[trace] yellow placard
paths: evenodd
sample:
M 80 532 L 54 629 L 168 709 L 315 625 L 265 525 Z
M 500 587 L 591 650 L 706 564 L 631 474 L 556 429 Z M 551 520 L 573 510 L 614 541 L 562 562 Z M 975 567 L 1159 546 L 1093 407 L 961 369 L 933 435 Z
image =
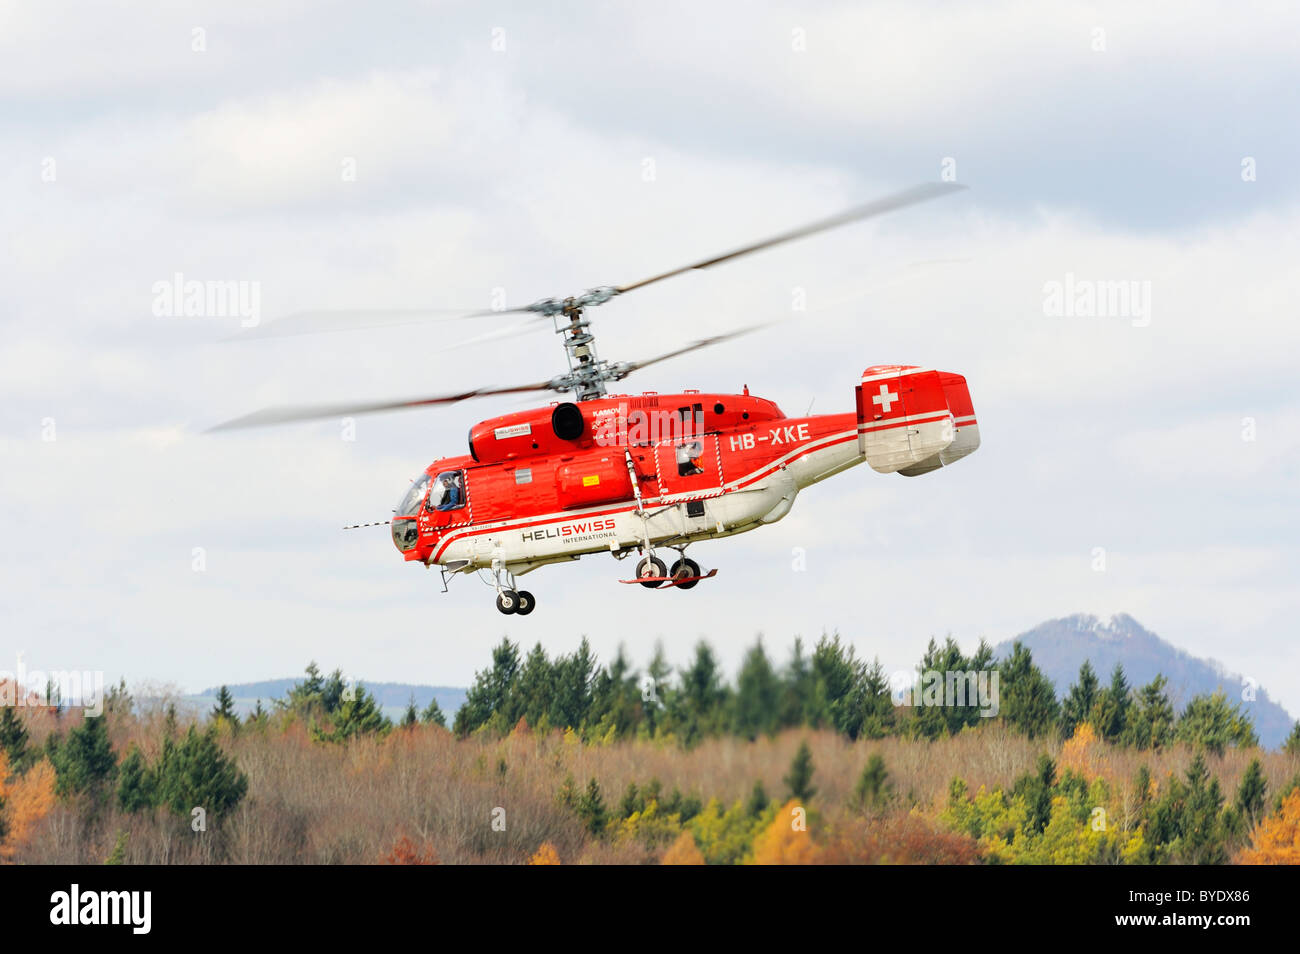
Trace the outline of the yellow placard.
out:
M 583 476 L 582 485 L 585 487 L 594 486 L 600 484 L 600 479 L 599 475 Z

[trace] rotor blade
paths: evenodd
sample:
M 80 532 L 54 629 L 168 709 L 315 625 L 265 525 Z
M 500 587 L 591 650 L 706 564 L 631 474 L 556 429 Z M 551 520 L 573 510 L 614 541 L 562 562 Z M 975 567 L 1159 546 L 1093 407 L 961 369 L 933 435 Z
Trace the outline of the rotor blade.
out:
M 301 421 L 324 419 L 387 411 L 455 403 L 475 397 L 548 390 L 551 382 L 540 382 L 513 387 L 476 389 L 456 394 L 408 400 L 342 405 L 284 406 L 268 408 L 225 422 L 208 429 L 207 433 Z
M 764 329 L 770 326 L 776 322 L 763 323 L 747 326 L 725 333 L 694 341 L 687 345 L 645 360 L 625 363 L 629 373 L 634 370 L 639 370 L 684 354 Z
M 427 321 L 457 321 L 503 314 L 527 313 L 527 307 L 495 310 L 395 308 L 390 309 L 330 309 L 296 312 L 263 324 L 252 326 L 223 340 L 243 340 L 356 330 L 403 325 Z
M 707 259 L 696 262 L 626 285 L 617 286 L 615 292 L 621 294 L 693 270 L 706 268 L 787 242 L 912 205 L 966 188 L 954 183 L 925 183 L 859 206 L 844 212 Z
M 485 342 L 543 330 L 542 326 L 532 318 L 500 328 L 466 339 L 436 349 L 436 353 L 446 353 Z

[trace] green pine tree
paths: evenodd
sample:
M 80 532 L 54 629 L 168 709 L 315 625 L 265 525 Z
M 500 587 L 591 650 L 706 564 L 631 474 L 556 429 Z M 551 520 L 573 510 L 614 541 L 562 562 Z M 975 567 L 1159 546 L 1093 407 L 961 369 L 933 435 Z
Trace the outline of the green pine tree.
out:
M 118 832 L 114 848 L 104 863 L 107 866 L 118 866 L 126 863 L 126 853 L 129 841 L 129 831 L 122 830 Z
M 805 804 L 812 799 L 817 790 L 811 784 L 814 768 L 810 749 L 805 739 L 801 743 L 791 764 L 790 771 L 783 779 L 792 797 L 801 804 Z
M 1013 787 L 1013 795 L 1022 796 L 1028 806 L 1028 813 L 1025 828 L 1027 834 L 1044 832 L 1050 820 L 1053 789 L 1056 783 L 1055 764 L 1049 756 L 1041 754 L 1037 761 L 1035 772 L 1017 779 Z
M 1091 717 L 1098 736 L 1106 741 L 1114 743 L 1121 741 L 1126 732 L 1131 705 L 1130 700 L 1130 689 L 1121 664 L 1117 663 L 1112 673 L 1110 685 L 1101 691 L 1093 708 Z
M 54 765 L 56 772 L 56 791 L 63 796 L 86 794 L 98 801 L 107 796 L 116 773 L 116 760 L 108 738 L 105 718 L 86 716 L 80 725 L 70 730 L 65 741 L 60 744 L 56 743 Z
M 12 771 L 20 771 L 27 765 L 29 734 L 24 722 L 17 714 L 15 707 L 10 705 L 0 705 L 0 748 L 7 756 Z
M 412 693 L 409 698 L 407 706 L 400 723 L 402 728 L 409 728 L 416 725 L 419 720 L 419 715 L 416 706 L 414 695 Z
M 883 758 L 879 753 L 874 753 L 867 762 L 854 790 L 854 802 L 857 808 L 864 811 L 873 811 L 884 807 L 892 795 L 892 786 L 888 780 L 888 775 Z
M 1242 712 L 1238 704 L 1229 702 L 1225 694 L 1220 690 L 1208 695 L 1199 695 L 1190 700 L 1175 726 L 1174 735 L 1176 739 L 1194 745 L 1203 745 L 1211 753 L 1221 755 L 1228 746 L 1245 748 L 1258 746 L 1258 740 L 1250 717 Z
M 732 732 L 751 741 L 761 734 L 774 735 L 778 727 L 780 715 L 781 684 L 763 648 L 761 638 L 746 655 L 739 674 L 736 691 L 733 700 L 731 727 Z
M 1070 738 L 1079 724 L 1090 719 L 1099 694 L 1099 681 L 1089 661 L 1085 660 L 1080 669 L 1077 683 L 1071 686 L 1062 704 L 1061 717 L 1061 731 L 1064 738 Z
M 1001 717 L 1008 725 L 1032 738 L 1044 737 L 1055 731 L 1060 715 L 1060 706 L 1057 700 L 1053 683 L 1033 662 L 1030 650 L 1018 641 L 1013 644 L 1011 655 L 999 666 L 999 710 Z
M 431 698 L 430 702 L 421 713 L 421 721 L 426 724 L 431 724 L 446 728 L 446 720 L 436 698 Z
M 1262 816 L 1267 792 L 1267 783 L 1264 777 L 1260 760 L 1256 758 L 1251 761 L 1244 774 L 1237 793 L 1235 807 L 1248 828 L 1253 828 Z
M 227 686 L 223 685 L 218 690 L 216 703 L 210 714 L 211 718 L 219 722 L 224 721 L 236 729 L 240 726 L 240 721 L 235 708 L 234 698 Z
M 856 658 L 854 648 L 850 645 L 842 643 L 838 634 L 828 637 L 823 635 L 814 649 L 812 659 L 813 691 L 808 720 L 810 727 L 828 726 L 854 740 L 864 733 L 864 723 L 870 714 L 885 715 L 865 683 L 867 667 Z M 871 737 L 883 732 L 883 725 L 873 721 L 870 731 Z M 888 716 L 891 720 L 893 715 L 891 706 Z
M 1222 818 L 1223 799 L 1218 780 L 1211 777 L 1202 755 L 1198 753 L 1186 774 L 1188 782 L 1180 826 L 1177 859 L 1180 863 L 1208 865 L 1226 864 L 1228 860 Z
M 455 715 L 453 729 L 458 737 L 463 737 L 487 724 L 495 717 L 503 724 L 514 715 L 507 728 L 513 727 L 519 716 L 513 712 L 515 690 L 520 674 L 519 646 L 504 638 L 502 643 L 493 649 L 493 663 L 491 668 L 477 673 L 464 702 Z
M 691 666 L 680 673 L 681 689 L 673 697 L 672 727 L 683 744 L 691 746 L 708 736 L 716 734 L 723 726 L 730 693 L 722 678 L 715 654 L 708 644 L 702 641 L 697 644 Z
M 745 813 L 752 818 L 757 818 L 766 810 L 769 804 L 769 799 L 761 780 L 756 780 L 745 804 Z
M 1142 750 L 1163 748 L 1172 741 L 1175 716 L 1172 704 L 1165 690 L 1166 682 L 1164 675 L 1157 675 L 1153 680 L 1138 691 L 1129 711 L 1124 733 L 1121 739 L 1122 743 Z
M 133 698 L 129 692 L 124 678 L 120 678 L 119 683 L 109 691 L 105 704 L 106 710 L 116 715 L 129 716 L 133 710 Z
M 1297 721 L 1294 725 L 1283 746 L 1283 750 L 1287 755 L 1294 756 L 1300 755 L 1300 721 Z
M 152 808 L 158 802 L 157 780 L 139 748 L 133 745 L 119 767 L 118 782 L 116 794 L 118 807 L 124 812 L 133 813 Z
M 194 808 L 203 808 L 208 818 L 220 822 L 247 794 L 248 778 L 220 748 L 213 726 L 201 733 L 192 725 L 179 746 L 166 739 L 157 770 L 158 800 L 178 815 L 189 817 Z
M 576 806 L 577 813 L 584 822 L 589 832 L 595 835 L 600 834 L 604 829 L 608 820 L 603 798 L 597 780 L 593 777 L 589 781 L 586 791 L 577 801 Z
M 329 727 L 313 726 L 313 736 L 322 741 L 341 742 L 359 735 L 372 734 L 384 734 L 392 728 L 392 723 L 382 712 L 374 696 L 360 684 L 342 692 L 341 699 L 327 717 Z
M 253 710 L 249 715 L 245 723 L 246 728 L 261 731 L 265 730 L 269 722 L 269 714 L 262 704 L 262 700 L 259 697 L 255 702 L 255 706 Z

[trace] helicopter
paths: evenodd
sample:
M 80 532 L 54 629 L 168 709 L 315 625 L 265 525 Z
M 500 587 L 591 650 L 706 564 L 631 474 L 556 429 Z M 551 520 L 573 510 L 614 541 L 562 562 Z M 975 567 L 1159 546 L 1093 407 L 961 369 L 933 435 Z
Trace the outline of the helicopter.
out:
M 409 486 L 388 521 L 352 525 L 343 529 L 386 525 L 403 560 L 439 568 L 444 593 L 457 576 L 477 573 L 492 587 L 499 612 L 527 616 L 537 605 L 532 593 L 519 587 L 516 579 L 539 568 L 605 552 L 619 560 L 639 556 L 633 575 L 619 582 L 660 590 L 689 590 L 715 575 L 686 554 L 689 546 L 770 526 L 788 515 L 801 491 L 864 462 L 878 473 L 921 476 L 952 464 L 979 449 L 979 426 L 963 375 L 905 363 L 866 367 L 856 384 L 853 410 L 790 418 L 773 402 L 756 395 L 700 391 L 609 393 L 608 386 L 652 365 L 766 327 L 753 325 L 690 343 L 642 361 L 600 360 L 588 311 L 650 284 L 944 195 L 962 187 L 929 182 L 704 260 L 623 285 L 596 287 L 571 297 L 541 299 L 523 307 L 469 313 L 468 317 L 522 312 L 530 320 L 550 320 L 565 350 L 567 371 L 543 381 L 398 401 L 329 406 L 269 408 L 217 425 L 214 431 L 456 403 L 478 397 L 552 391 L 572 398 L 479 421 L 469 429 L 467 453 L 437 459 Z M 302 314 L 307 331 L 329 313 Z

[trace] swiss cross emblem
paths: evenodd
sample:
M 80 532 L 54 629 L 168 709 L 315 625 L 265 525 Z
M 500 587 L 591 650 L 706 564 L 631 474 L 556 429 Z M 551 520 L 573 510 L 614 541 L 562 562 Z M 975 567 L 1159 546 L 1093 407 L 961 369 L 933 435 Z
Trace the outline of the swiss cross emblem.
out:
M 880 389 L 878 394 L 873 396 L 872 400 L 874 404 L 879 405 L 884 413 L 888 414 L 891 410 L 892 403 L 899 399 L 899 393 L 890 391 L 887 384 L 881 384 Z

